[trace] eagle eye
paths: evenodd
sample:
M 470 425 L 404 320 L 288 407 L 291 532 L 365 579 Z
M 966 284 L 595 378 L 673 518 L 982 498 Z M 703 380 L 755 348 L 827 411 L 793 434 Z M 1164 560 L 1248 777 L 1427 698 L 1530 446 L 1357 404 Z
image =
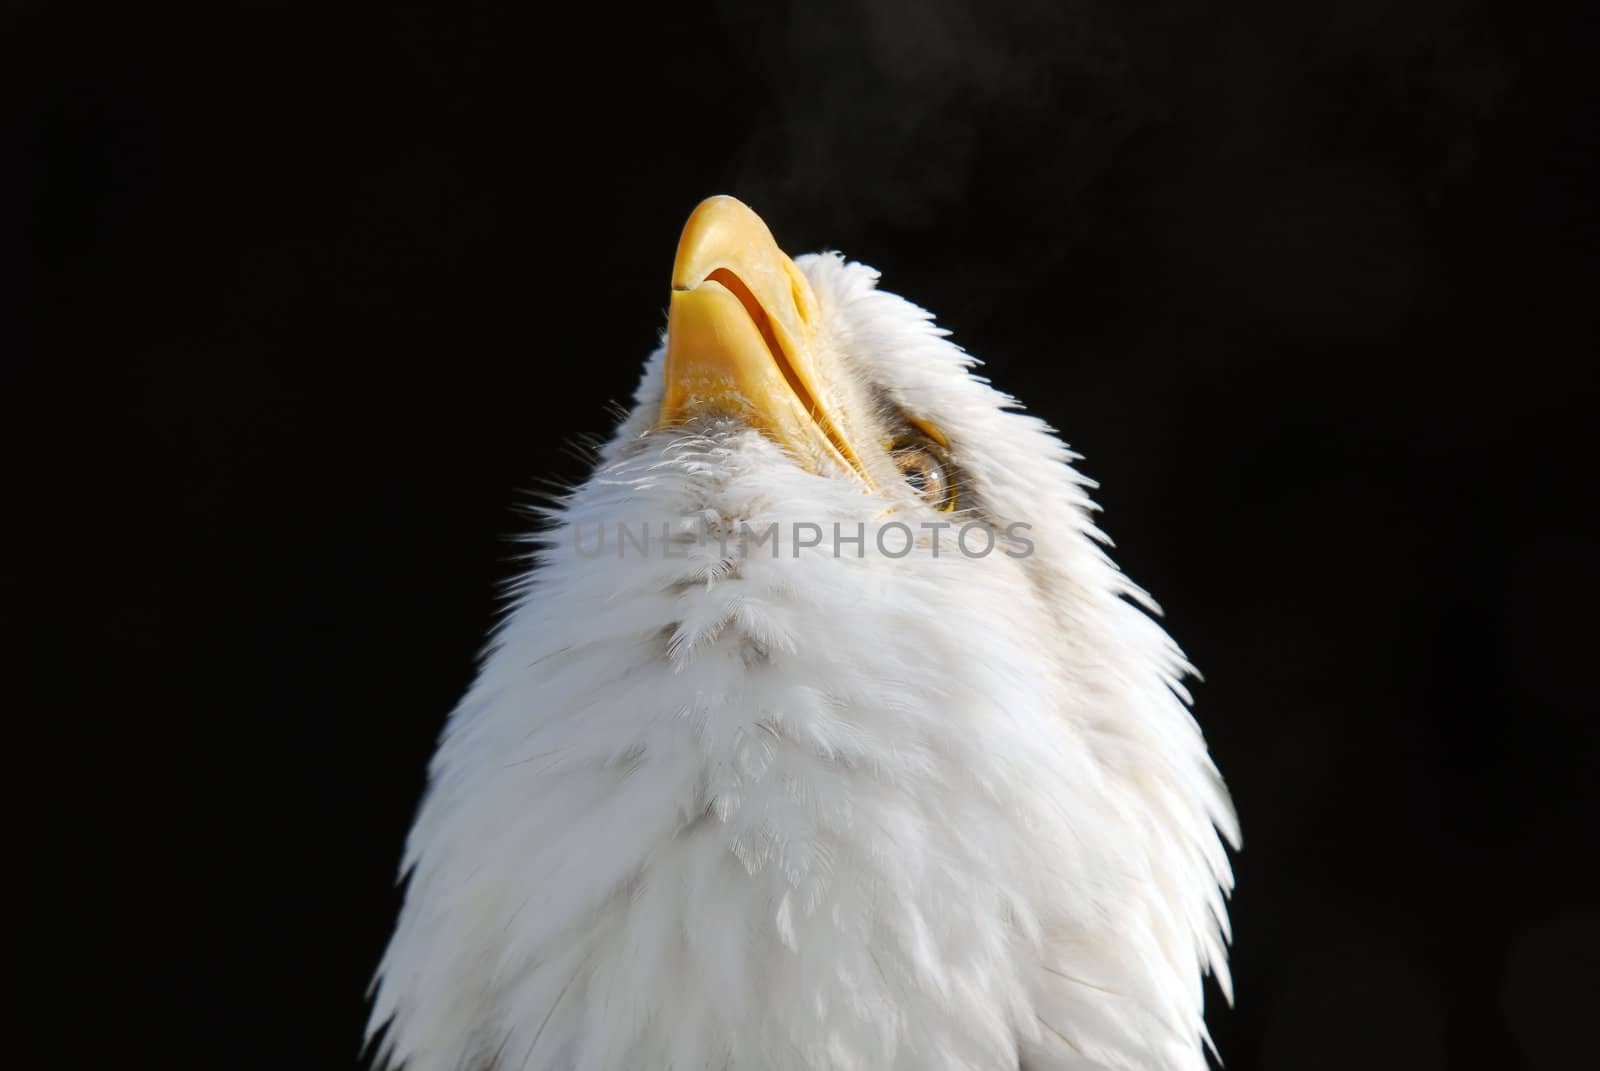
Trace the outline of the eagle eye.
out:
M 889 447 L 889 453 L 907 483 L 921 498 L 938 511 L 949 512 L 956 510 L 958 494 L 954 469 L 944 448 L 926 435 L 912 434 L 894 440 Z

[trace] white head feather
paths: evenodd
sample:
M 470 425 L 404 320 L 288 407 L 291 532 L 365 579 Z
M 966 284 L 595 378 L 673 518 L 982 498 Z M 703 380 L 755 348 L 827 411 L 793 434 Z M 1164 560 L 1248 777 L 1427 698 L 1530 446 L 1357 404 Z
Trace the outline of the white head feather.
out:
M 1239 839 L 1227 794 L 1186 705 L 1184 655 L 1138 605 L 1151 603 L 1106 557 L 1074 455 L 1046 427 L 970 371 L 972 362 L 920 308 L 877 288 L 875 271 L 830 254 L 797 259 L 816 296 L 820 343 L 884 412 L 910 413 L 940 429 L 962 482 L 960 516 L 937 515 L 902 486 L 872 494 L 834 473 L 809 471 L 757 430 L 721 417 L 660 427 L 664 347 L 649 358 L 634 404 L 590 478 L 555 510 L 531 572 L 438 745 L 428 794 L 408 842 L 406 902 L 380 972 L 371 1027 L 387 1027 L 379 1059 L 417 1071 L 712 1069 L 1203 1069 L 1203 972 L 1212 971 L 1227 992 L 1225 895 L 1233 881 L 1221 838 Z M 951 531 L 924 531 L 904 558 L 880 554 L 872 532 L 884 519 L 1029 524 L 1030 555 L 960 553 Z M 778 550 L 687 537 L 747 522 L 755 532 L 777 522 Z M 827 533 L 820 547 L 799 547 L 796 524 Z M 831 525 L 866 540 L 833 546 Z M 662 545 L 662 521 L 684 542 Z M 637 537 L 617 551 L 621 526 Z

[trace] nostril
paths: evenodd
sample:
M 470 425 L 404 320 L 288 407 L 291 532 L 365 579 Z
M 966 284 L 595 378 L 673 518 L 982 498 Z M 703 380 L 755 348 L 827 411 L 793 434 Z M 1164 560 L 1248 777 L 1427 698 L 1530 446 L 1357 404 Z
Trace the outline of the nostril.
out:
M 806 303 L 799 282 L 791 277 L 791 294 L 798 317 L 803 324 L 809 325 Z

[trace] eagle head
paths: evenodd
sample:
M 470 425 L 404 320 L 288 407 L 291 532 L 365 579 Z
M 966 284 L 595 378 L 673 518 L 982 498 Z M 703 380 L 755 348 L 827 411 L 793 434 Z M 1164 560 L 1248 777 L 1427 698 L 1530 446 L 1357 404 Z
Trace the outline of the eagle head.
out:
M 1049 428 L 973 372 L 973 362 L 921 308 L 879 288 L 877 272 L 832 253 L 788 258 L 749 207 L 719 196 L 700 204 L 686 225 L 673 268 L 668 326 L 627 413 L 585 482 L 557 501 L 474 682 L 447 723 L 405 857 L 406 900 L 376 983 L 372 1022 L 381 1061 L 419 1071 L 530 1069 L 977 1069 L 1204 1068 L 1203 974 L 1212 971 L 1227 992 L 1225 895 L 1233 884 L 1223 840 L 1238 842 L 1231 804 L 1187 705 L 1185 658 L 1150 615 L 1154 605 L 1108 560 L 1074 456 Z

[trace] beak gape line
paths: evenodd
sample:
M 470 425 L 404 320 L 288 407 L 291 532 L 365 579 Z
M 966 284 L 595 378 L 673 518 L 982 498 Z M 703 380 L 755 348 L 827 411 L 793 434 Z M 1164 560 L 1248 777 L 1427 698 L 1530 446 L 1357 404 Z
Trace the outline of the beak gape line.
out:
M 784 525 L 775 521 L 758 528 L 742 520 L 736 530 L 729 524 L 712 525 L 699 516 L 673 520 L 584 524 L 578 520 L 569 526 L 572 548 L 580 558 L 653 558 L 689 560 L 694 548 L 716 547 L 719 557 L 727 558 L 732 547 L 740 559 L 754 558 L 765 547 L 773 560 L 785 554 L 798 559 L 804 551 L 834 557 L 866 558 L 869 547 L 880 557 L 902 560 L 920 546 L 934 559 L 953 548 L 960 557 L 983 559 L 998 550 L 1011 559 L 1026 559 L 1034 553 L 1035 543 L 1024 534 L 1033 529 L 1029 522 L 1012 522 L 1001 529 L 977 520 L 958 526 L 950 522 L 922 521 L 915 527 L 898 520 L 872 525 L 870 535 L 865 521 L 853 526 L 831 523 L 831 540 L 823 524 L 799 521 Z M 948 529 L 955 529 L 953 536 L 942 536 Z
M 681 236 L 673 270 L 660 423 L 669 426 L 698 414 L 713 413 L 735 416 L 788 450 L 807 467 L 837 469 L 870 489 L 874 483 L 862 454 L 863 443 L 823 367 L 816 345 L 817 300 L 804 274 L 780 248 L 759 216 L 733 197 L 709 197 L 693 212 Z

